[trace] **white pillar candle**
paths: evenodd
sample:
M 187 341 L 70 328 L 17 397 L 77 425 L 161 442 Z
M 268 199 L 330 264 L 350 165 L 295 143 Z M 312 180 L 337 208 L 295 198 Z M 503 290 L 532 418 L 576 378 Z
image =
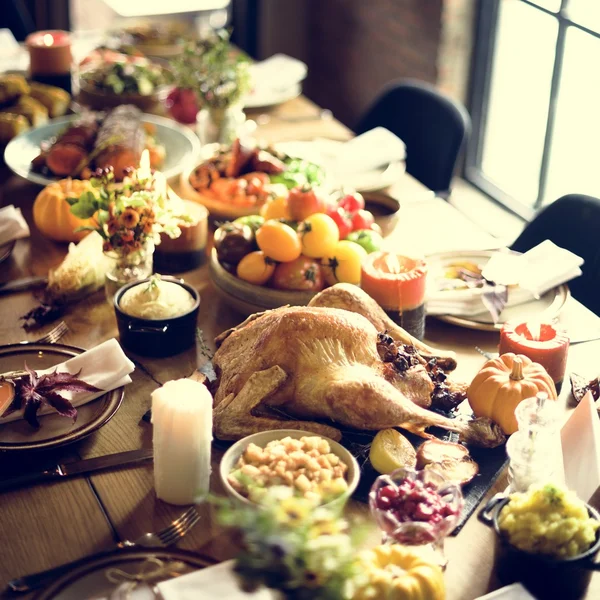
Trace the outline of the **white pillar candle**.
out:
M 211 471 L 212 411 L 213 398 L 207 388 L 201 383 L 188 379 L 181 379 L 167 382 L 152 393 L 152 411 L 155 489 L 158 498 L 171 504 L 182 505 L 200 502 L 208 494 Z

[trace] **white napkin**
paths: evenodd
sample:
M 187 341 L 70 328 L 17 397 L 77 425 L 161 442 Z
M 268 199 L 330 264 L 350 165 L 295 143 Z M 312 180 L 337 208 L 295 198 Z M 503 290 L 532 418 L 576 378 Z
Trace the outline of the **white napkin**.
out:
M 251 65 L 250 69 L 253 85 L 253 89 L 255 93 L 262 93 L 264 89 L 271 90 L 286 90 L 304 80 L 307 74 L 307 65 L 301 61 L 284 54 L 276 54 L 265 60 Z
M 60 372 L 66 372 L 74 374 L 81 370 L 80 379 L 102 390 L 96 393 L 84 392 L 74 393 L 65 391 L 60 394 L 70 400 L 73 406 L 77 407 L 87 403 L 101 396 L 107 392 L 125 385 L 131 382 L 129 375 L 135 368 L 134 364 L 126 357 L 117 340 L 113 338 L 67 361 L 49 369 L 36 371 L 40 374 L 50 373 L 56 369 Z M 16 411 L 0 419 L 0 424 L 23 418 L 23 411 Z M 53 408 L 45 406 L 38 411 L 39 416 L 55 412 Z
M 4 245 L 14 240 L 24 238 L 30 236 L 30 230 L 19 208 L 15 208 L 13 204 L 0 208 L 0 246 Z
M 162 582 L 156 586 L 161 594 L 161 600 L 214 600 L 218 598 L 229 600 L 275 600 L 279 597 L 265 587 L 255 592 L 248 593 L 241 590 L 237 579 L 233 571 L 234 561 L 227 561 L 214 566 L 203 569 Z M 127 596 L 127 600 L 153 600 L 157 597 L 148 587 L 135 590 Z M 110 600 L 112 596 L 102 598 L 95 598 L 89 600 Z
M 337 174 L 367 171 L 406 159 L 406 148 L 404 142 L 392 132 L 383 127 L 377 127 L 348 141 L 341 145 L 336 156 L 331 165 L 331 169 Z
M 583 501 L 588 502 L 600 486 L 600 419 L 591 392 L 588 392 L 575 409 L 561 430 L 561 435 L 565 481 L 568 488 L 574 490 Z
M 523 585 L 519 583 L 515 583 L 492 592 L 483 596 L 478 597 L 476 600 L 537 600 Z

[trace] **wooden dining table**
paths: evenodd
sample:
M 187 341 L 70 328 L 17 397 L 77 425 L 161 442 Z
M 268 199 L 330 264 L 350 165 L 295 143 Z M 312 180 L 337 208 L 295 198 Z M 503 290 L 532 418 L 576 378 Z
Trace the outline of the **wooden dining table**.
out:
M 0 590 L 11 578 L 61 565 L 108 549 L 120 540 L 134 540 L 142 534 L 163 528 L 182 513 L 182 508 L 156 500 L 150 463 L 0 493 Z M 197 349 L 169 358 L 154 359 L 129 354 L 136 366 L 120 409 L 106 425 L 80 442 L 53 451 L 0 454 L 0 479 L 63 462 L 152 446 L 152 425 L 141 419 L 149 409 L 151 392 L 167 381 L 190 376 L 197 367 Z M 387 240 L 388 246 L 413 244 L 427 253 L 422 240 L 430 240 L 430 248 L 443 249 L 498 247 L 496 241 L 406 173 L 388 192 L 401 202 L 401 213 L 397 228 Z M 448 600 L 470 600 L 500 586 L 494 571 L 494 533 L 472 516 L 458 535 L 446 540 L 446 553 L 449 561 L 445 574 Z M 67 247 L 44 238 L 32 223 L 32 203 L 40 188 L 0 168 L 0 206 L 12 204 L 21 208 L 31 228 L 31 237 L 18 241 L 11 258 L 0 266 L 0 283 L 30 275 L 44 276 L 64 258 Z M 321 137 L 344 140 L 353 134 L 335 119 L 323 119 L 318 107 L 302 96 L 272 110 L 248 114 L 259 123 L 255 134 L 266 141 L 305 140 Z M 486 360 L 474 348 L 495 352 L 499 333 L 465 329 L 428 317 L 425 341 L 441 348 L 454 350 L 458 358 L 457 376 L 469 381 Z M 113 307 L 107 303 L 101 291 L 70 307 L 64 318 L 70 330 L 60 343 L 87 349 L 118 335 Z M 210 346 L 215 336 L 245 318 L 228 307 L 213 287 L 206 262 L 199 268 L 181 275 L 201 293 L 201 303 L 198 324 Z M 178 545 L 219 562 L 234 557 L 238 549 L 231 534 L 217 524 L 212 506 L 206 502 L 197 507 L 202 520 Z M 31 291 L 0 296 L 0 344 L 7 344 L 36 339 L 51 327 L 26 333 L 19 318 L 37 304 Z M 594 376 L 594 362 L 600 348 L 599 341 L 572 346 L 569 357 L 569 369 Z M 572 298 L 560 317 L 567 327 L 586 327 L 595 317 Z M 223 450 L 213 448 L 211 489 L 214 494 L 224 493 L 218 479 L 218 466 Z M 369 518 L 368 506 L 352 499 L 346 508 L 349 515 Z M 594 574 L 587 598 L 600 598 L 600 576 Z M 507 487 L 506 475 L 500 476 L 485 498 Z M 564 386 L 559 402 L 565 411 L 570 410 L 568 386 Z M 380 537 L 373 523 L 368 542 L 376 544 Z

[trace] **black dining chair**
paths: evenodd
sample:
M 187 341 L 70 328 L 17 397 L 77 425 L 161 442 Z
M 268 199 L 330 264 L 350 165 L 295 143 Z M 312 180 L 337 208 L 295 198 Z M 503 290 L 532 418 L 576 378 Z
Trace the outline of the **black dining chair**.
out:
M 583 258 L 585 262 L 582 268 L 582 275 L 568 283 L 573 297 L 600 317 L 600 245 L 598 241 L 600 237 L 600 199 L 580 194 L 571 194 L 564 196 L 542 209 L 526 227 L 511 246 L 511 249 L 524 253 L 547 239 Z
M 470 117 L 464 106 L 442 93 L 432 85 L 417 80 L 405 79 L 392 82 L 386 85 L 361 119 L 356 127 L 356 133 L 359 134 L 381 125 L 393 132 L 405 142 L 407 151 L 406 171 L 439 195 L 448 196 L 457 161 L 470 132 Z

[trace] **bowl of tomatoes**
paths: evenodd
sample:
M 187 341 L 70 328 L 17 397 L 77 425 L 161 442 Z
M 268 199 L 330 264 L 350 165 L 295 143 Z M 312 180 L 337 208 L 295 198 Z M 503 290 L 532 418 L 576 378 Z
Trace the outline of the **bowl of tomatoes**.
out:
M 313 186 L 304 184 L 291 189 L 288 194 L 271 199 L 261 208 L 260 215 L 243 216 L 216 229 L 209 266 L 212 279 L 219 292 L 232 307 L 242 313 L 249 314 L 290 304 L 307 305 L 313 296 L 325 287 L 342 282 L 360 285 L 362 263 L 367 254 L 381 249 L 382 237 L 371 213 L 364 208 L 364 199 L 360 194 L 343 192 L 332 196 Z

